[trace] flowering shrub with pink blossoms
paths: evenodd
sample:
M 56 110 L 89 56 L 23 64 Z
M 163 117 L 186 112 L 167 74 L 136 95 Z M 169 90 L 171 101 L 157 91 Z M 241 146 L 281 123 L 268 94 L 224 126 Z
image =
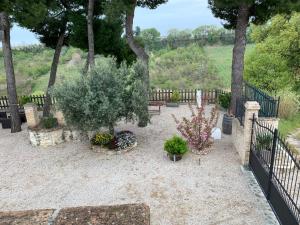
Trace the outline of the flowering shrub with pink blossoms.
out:
M 180 121 L 173 115 L 172 115 L 177 125 L 177 129 L 188 142 L 193 152 L 198 154 L 202 153 L 205 149 L 209 148 L 214 143 L 211 137 L 212 133 L 212 129 L 216 126 L 218 120 L 219 114 L 218 107 L 217 105 L 213 107 L 208 118 L 205 115 L 205 107 L 203 106 L 195 110 L 191 105 L 189 105 L 192 115 L 190 119 L 185 117 Z

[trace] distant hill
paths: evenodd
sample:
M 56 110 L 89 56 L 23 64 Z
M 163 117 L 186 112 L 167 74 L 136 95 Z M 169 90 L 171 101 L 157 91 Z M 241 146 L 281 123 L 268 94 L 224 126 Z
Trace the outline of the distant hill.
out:
M 215 88 L 230 88 L 231 66 L 232 46 L 206 46 L 203 48 L 196 44 L 193 44 L 186 47 L 182 47 L 175 49 L 164 49 L 150 53 L 150 70 L 151 86 L 155 88 L 168 89 L 176 89 L 183 88 L 187 89 L 198 88 L 204 88 L 208 89 Z M 45 91 L 47 86 L 52 59 L 54 51 L 42 46 L 27 46 L 29 47 L 18 48 L 13 50 L 14 63 L 17 83 L 18 94 L 23 95 L 41 93 Z M 86 54 L 79 49 L 68 47 L 64 47 L 61 56 L 57 77 L 57 82 L 67 79 L 71 79 L 75 76 L 79 76 L 84 65 Z M 6 83 L 2 52 L 0 52 L 0 59 L 2 63 L 0 63 L 0 95 L 6 95 Z M 248 45 L 246 49 L 252 49 L 254 45 Z
M 48 81 L 54 50 L 38 45 L 30 46 L 19 48 L 13 50 L 13 56 L 17 87 L 18 94 L 21 95 L 43 93 L 46 89 Z M 84 53 L 80 49 L 66 47 L 62 50 L 60 63 L 58 68 L 57 81 L 58 82 L 64 79 L 67 79 L 73 76 L 79 75 L 84 62 L 81 58 L 85 58 Z M 0 59 L 2 63 L 0 63 L 0 95 L 6 94 L 6 79 L 4 66 L 3 59 L 3 54 L 4 53 L 0 52 Z M 74 56 L 77 57 L 76 63 L 71 63 Z

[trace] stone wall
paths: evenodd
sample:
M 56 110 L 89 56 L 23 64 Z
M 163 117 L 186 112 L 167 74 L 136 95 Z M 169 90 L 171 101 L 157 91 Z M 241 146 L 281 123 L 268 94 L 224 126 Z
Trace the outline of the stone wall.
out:
M 244 159 L 244 149 L 246 148 L 244 138 L 244 127 L 240 125 L 240 123 L 238 119 L 234 118 L 232 124 L 232 130 L 233 144 L 235 148 L 238 153 L 241 160 Z M 242 162 L 243 165 L 246 162 Z
M 63 128 L 56 128 L 58 129 L 48 130 L 34 130 L 28 129 L 30 141 L 33 146 L 39 146 L 43 147 L 54 146 L 58 144 L 60 144 L 64 142 L 63 133 Z
M 254 101 L 249 101 L 245 103 L 245 106 L 244 127 L 243 125 L 242 127 L 237 119 L 233 119 L 233 128 L 232 126 L 233 131 L 232 136 L 233 134 L 233 144 L 236 150 L 239 154 L 242 166 L 243 165 L 248 165 L 249 161 L 250 148 L 252 125 L 253 114 L 257 119 L 260 107 L 259 103 Z
M 279 124 L 279 120 L 281 119 L 277 118 L 272 118 L 260 117 L 257 119 L 261 122 L 266 123 L 273 127 L 275 130 L 275 128 L 278 129 Z

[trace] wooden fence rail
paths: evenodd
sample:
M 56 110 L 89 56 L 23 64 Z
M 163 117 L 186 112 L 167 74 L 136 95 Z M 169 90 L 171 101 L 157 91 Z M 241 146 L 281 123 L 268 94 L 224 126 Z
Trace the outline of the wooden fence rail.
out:
M 154 101 L 159 101 L 164 102 L 169 101 L 171 97 L 174 90 L 156 90 L 151 92 L 149 96 L 149 101 L 156 102 Z M 225 91 L 219 90 L 201 90 L 202 94 L 202 102 L 210 104 L 213 104 L 217 102 L 218 96 L 220 94 L 225 93 Z M 189 89 L 185 89 L 183 90 L 178 90 L 178 91 L 180 95 L 180 102 L 183 103 L 194 103 L 196 102 L 196 98 L 197 90 L 195 89 L 191 90 Z M 44 95 L 31 95 L 27 97 L 29 97 L 31 102 L 35 102 L 40 109 L 44 106 L 46 96 Z M 6 96 L 0 96 L 0 109 L 5 110 L 9 108 L 9 104 L 8 97 Z M 55 102 L 55 99 L 52 99 L 53 102 Z M 21 105 L 20 108 L 24 108 Z
M 164 101 L 169 101 L 171 97 L 174 90 L 156 90 L 151 92 L 149 97 L 149 101 L 161 101 L 166 102 Z M 216 103 L 219 94 L 225 93 L 225 91 L 219 90 L 201 90 L 202 102 L 203 102 L 211 104 Z M 187 103 L 192 102 L 190 103 L 196 102 L 196 97 L 197 91 L 196 89 L 192 90 L 188 89 L 183 89 L 185 90 L 178 90 L 178 91 L 180 95 L 180 102 L 183 103 Z

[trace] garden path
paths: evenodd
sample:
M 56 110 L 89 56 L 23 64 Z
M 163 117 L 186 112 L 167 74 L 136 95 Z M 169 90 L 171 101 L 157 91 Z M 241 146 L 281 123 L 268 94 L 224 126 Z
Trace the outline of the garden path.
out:
M 162 108 L 162 114 L 153 116 L 151 124 L 146 128 L 138 128 L 132 124 L 120 124 L 117 129 L 127 129 L 135 132 L 139 143 L 138 147 L 129 153 L 122 155 L 106 155 L 92 152 L 89 148 L 87 142 L 78 142 L 61 144 L 55 147 L 43 148 L 35 148 L 30 145 L 26 128 L 21 133 L 10 134 L 9 130 L 0 130 L 0 210 L 22 210 L 44 208 L 56 208 L 80 206 L 91 206 L 136 203 L 145 203 L 151 207 L 151 225 L 237 225 L 254 224 L 258 225 L 277 224 L 276 220 L 252 175 L 241 169 L 238 156 L 231 143 L 231 137 L 225 136 L 219 141 L 215 143 L 210 153 L 201 157 L 188 152 L 181 161 L 174 163 L 169 160 L 163 151 L 163 144 L 166 139 L 177 133 L 175 124 L 171 116 L 172 112 L 178 117 L 190 115 L 188 107 L 183 105 L 178 108 Z

